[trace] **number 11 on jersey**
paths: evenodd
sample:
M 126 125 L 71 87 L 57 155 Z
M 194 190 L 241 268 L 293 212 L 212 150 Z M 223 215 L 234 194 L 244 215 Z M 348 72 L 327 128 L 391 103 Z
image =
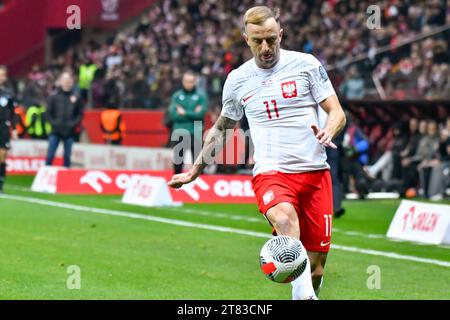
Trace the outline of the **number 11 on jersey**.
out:
M 271 100 L 270 102 L 272 105 L 277 119 L 278 117 L 279 119 L 278 107 L 277 109 L 277 104 L 276 100 Z M 264 102 L 268 116 L 269 119 L 272 119 L 272 115 L 271 114 L 269 101 L 264 101 Z

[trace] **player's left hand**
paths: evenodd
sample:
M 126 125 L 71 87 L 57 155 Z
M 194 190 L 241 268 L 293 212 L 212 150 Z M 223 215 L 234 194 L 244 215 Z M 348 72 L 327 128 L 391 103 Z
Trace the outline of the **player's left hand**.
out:
M 184 184 L 187 184 L 195 180 L 197 176 L 188 171 L 183 173 L 174 175 L 170 181 L 168 182 L 168 186 L 175 189 L 181 188 Z
M 312 129 L 314 134 L 319 141 L 319 143 L 325 146 L 326 147 L 330 147 L 334 149 L 337 149 L 337 147 L 332 141 L 332 135 L 326 131 L 318 128 L 316 125 L 311 125 L 311 129 Z
M 17 130 L 13 130 L 12 133 L 12 139 L 14 140 L 18 139 L 18 134 Z

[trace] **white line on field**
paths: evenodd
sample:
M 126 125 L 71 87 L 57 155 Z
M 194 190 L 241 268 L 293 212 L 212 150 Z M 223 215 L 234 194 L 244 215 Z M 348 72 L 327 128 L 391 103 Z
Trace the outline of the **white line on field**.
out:
M 259 223 L 266 224 L 268 222 L 264 219 L 259 219 L 255 217 L 248 217 L 243 215 L 239 215 L 228 213 L 216 212 L 204 210 L 192 209 L 185 208 L 181 207 L 164 207 L 164 210 L 169 210 L 175 212 L 191 214 L 196 215 L 207 216 L 221 218 L 231 220 L 240 220 Z M 334 232 L 349 236 L 355 236 L 364 238 L 375 239 L 384 239 L 388 241 L 399 241 L 387 238 L 384 234 L 376 234 L 366 233 L 354 231 L 348 231 L 340 229 L 333 227 L 331 232 L 335 233 Z M 440 245 L 433 245 L 442 248 L 450 248 L 450 246 Z M 112 200 L 115 202 L 122 203 L 121 201 L 117 200 Z M 422 244 L 425 245 L 430 245 L 428 244 Z
M 176 208 L 166 207 L 165 210 L 169 210 L 175 212 L 214 217 L 231 220 L 239 220 L 267 224 L 267 222 L 265 219 L 261 219 L 254 217 L 250 217 L 242 215 L 238 215 L 229 213 L 206 211 L 208 210 L 203 210 L 183 208 Z M 372 239 L 384 239 L 391 242 L 404 242 L 411 243 L 410 241 L 406 241 L 387 238 L 384 234 L 375 234 L 344 230 L 333 227 L 332 232 L 340 233 L 347 236 L 353 236 Z M 11 184 L 7 186 L 9 189 L 27 192 L 32 192 L 29 188 Z M 433 246 L 446 249 L 450 249 L 450 246 L 446 245 L 431 245 Z M 120 200 L 112 200 L 113 202 L 117 202 L 123 204 Z M 428 245 L 430 244 L 425 244 L 413 242 L 416 244 L 423 245 Z
M 231 220 L 238 220 L 258 223 L 267 224 L 267 222 L 264 218 L 250 217 L 243 215 L 239 215 L 228 213 L 219 212 L 215 212 L 203 210 L 184 208 L 186 207 L 161 207 L 165 210 L 174 212 L 178 213 L 196 215 L 204 216 L 213 217 Z M 112 200 L 114 202 L 125 204 L 119 200 Z
M 91 212 L 106 215 L 126 217 L 128 218 L 145 220 L 186 227 L 197 228 L 221 232 L 238 234 L 263 238 L 271 238 L 270 234 L 233 228 L 199 223 L 195 223 L 176 219 L 166 218 L 123 211 L 105 209 L 89 207 L 45 200 L 29 197 L 10 195 L 0 195 L 0 198 L 26 202 L 53 207 L 56 207 L 85 212 Z M 386 257 L 399 260 L 405 260 L 430 264 L 446 267 L 450 267 L 450 262 L 400 254 L 392 252 L 388 252 L 352 247 L 333 244 L 331 248 L 349 252 L 356 252 L 369 255 L 380 256 Z
M 197 215 L 213 217 L 221 218 L 231 220 L 240 220 L 259 223 L 266 224 L 268 222 L 264 219 L 253 217 L 249 217 L 242 215 L 238 215 L 229 213 L 217 212 L 180 207 L 164 207 L 164 210 L 167 210 L 175 212 Z M 382 234 L 375 234 L 365 233 L 354 231 L 347 231 L 343 230 L 333 227 L 331 232 L 335 232 L 350 236 L 355 236 L 367 238 L 378 239 L 383 239 L 387 237 Z M 112 200 L 115 202 L 123 204 L 120 200 Z M 389 238 L 385 240 L 390 240 Z

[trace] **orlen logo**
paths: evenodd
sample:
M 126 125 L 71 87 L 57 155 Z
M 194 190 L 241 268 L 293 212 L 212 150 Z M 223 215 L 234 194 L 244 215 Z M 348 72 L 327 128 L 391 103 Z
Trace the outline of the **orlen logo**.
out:
M 200 177 L 198 178 L 192 182 L 184 185 L 179 189 L 176 190 L 182 190 L 187 193 L 190 197 L 196 201 L 200 201 L 200 193 L 196 190 L 196 186 L 197 187 L 203 191 L 206 191 L 210 189 L 209 185 L 202 179 Z
M 105 173 L 101 171 L 88 171 L 84 176 L 80 178 L 80 183 L 81 185 L 86 184 L 93 188 L 97 193 L 102 193 L 103 191 L 103 184 L 110 184 L 112 183 L 112 179 Z
M 296 82 L 294 81 L 289 81 L 291 82 L 286 82 L 281 84 L 283 97 L 287 99 L 297 97 L 297 93 Z
M 102 171 L 88 171 L 85 175 L 80 178 L 80 185 L 87 184 L 98 193 L 103 193 L 105 185 L 113 184 L 113 179 L 106 173 Z M 138 174 L 118 174 L 114 181 L 115 185 L 118 189 L 126 190 L 131 181 L 134 176 L 142 176 Z
M 408 228 L 413 231 L 432 232 L 434 231 L 439 219 L 439 215 L 434 213 L 425 212 L 421 212 L 416 214 L 416 208 L 417 207 L 413 206 L 404 214 L 403 219 L 404 223 L 403 224 L 403 232 Z
M 246 181 L 232 180 L 228 181 L 224 180 L 218 180 L 214 185 L 214 191 L 217 196 L 222 197 L 229 197 L 227 196 L 236 197 L 250 197 L 254 196 L 254 191 L 253 193 L 251 181 Z
M 12 159 L 8 158 L 6 161 L 7 165 L 7 171 L 10 172 L 37 172 L 41 167 L 45 166 L 45 160 L 43 159 L 30 159 L 20 158 Z

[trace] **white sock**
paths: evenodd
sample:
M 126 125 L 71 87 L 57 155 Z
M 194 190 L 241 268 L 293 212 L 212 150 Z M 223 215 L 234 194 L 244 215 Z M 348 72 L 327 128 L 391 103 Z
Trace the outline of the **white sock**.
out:
M 318 300 L 313 288 L 311 276 L 311 270 L 309 258 L 307 258 L 307 265 L 304 272 L 295 280 L 291 282 L 292 286 L 292 300 Z
M 322 276 L 319 286 L 315 291 L 316 296 L 318 297 L 319 296 L 320 290 L 323 284 L 323 276 Z

